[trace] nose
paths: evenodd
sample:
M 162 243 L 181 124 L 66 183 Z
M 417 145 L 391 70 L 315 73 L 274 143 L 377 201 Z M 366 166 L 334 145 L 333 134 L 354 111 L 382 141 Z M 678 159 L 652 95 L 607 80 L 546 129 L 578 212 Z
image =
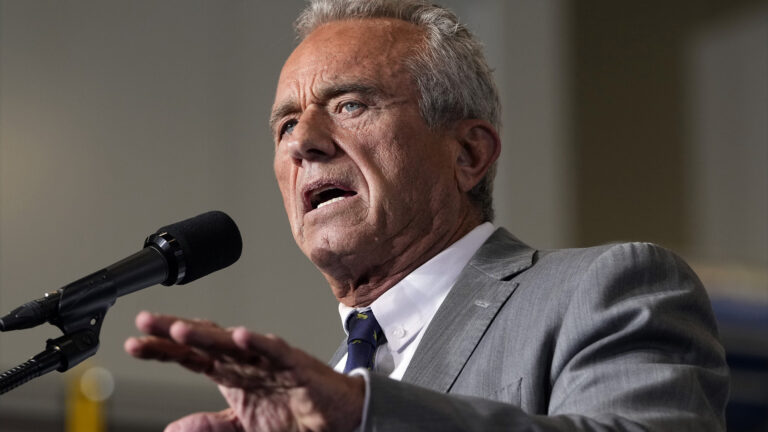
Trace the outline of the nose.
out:
M 304 161 L 320 161 L 330 159 L 336 154 L 337 148 L 332 137 L 330 126 L 330 120 L 326 114 L 321 110 L 314 106 L 304 111 L 290 134 L 286 137 L 284 148 L 289 154 L 295 164 L 301 166 Z

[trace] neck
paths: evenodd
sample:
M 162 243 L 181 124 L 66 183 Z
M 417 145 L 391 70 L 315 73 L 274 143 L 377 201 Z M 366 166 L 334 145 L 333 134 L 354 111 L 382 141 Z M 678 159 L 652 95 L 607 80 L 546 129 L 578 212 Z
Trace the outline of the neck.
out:
M 464 220 L 453 229 L 442 233 L 425 245 L 420 239 L 413 240 L 401 253 L 393 253 L 389 259 L 378 264 L 354 273 L 350 271 L 353 267 L 344 267 L 347 271 L 332 275 L 328 273 L 324 274 L 339 302 L 350 307 L 366 307 L 409 274 L 467 234 L 483 222 L 480 218 L 472 217 Z

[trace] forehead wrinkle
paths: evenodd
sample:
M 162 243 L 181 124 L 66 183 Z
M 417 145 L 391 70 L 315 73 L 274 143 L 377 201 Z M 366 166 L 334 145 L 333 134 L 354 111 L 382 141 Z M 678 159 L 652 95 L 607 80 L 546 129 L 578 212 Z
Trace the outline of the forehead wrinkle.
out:
M 317 91 L 318 99 L 323 102 L 327 101 L 345 94 L 353 93 L 369 97 L 378 95 L 382 92 L 379 87 L 374 84 L 365 82 L 364 80 L 358 80 L 354 81 L 335 83 L 320 86 Z

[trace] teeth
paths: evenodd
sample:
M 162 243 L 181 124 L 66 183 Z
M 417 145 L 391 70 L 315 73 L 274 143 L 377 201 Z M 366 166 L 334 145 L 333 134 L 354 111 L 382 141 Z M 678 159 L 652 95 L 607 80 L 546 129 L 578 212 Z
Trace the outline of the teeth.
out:
M 321 203 L 319 205 L 318 203 L 317 209 L 318 209 L 329 204 L 340 201 L 346 198 L 347 197 L 342 196 L 341 197 L 337 197 Z

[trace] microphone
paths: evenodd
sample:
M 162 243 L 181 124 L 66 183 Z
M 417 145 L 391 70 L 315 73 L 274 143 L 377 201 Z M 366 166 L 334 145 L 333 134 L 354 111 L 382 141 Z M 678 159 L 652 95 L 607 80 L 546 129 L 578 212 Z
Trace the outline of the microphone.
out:
M 113 305 L 117 297 L 157 284 L 169 286 L 176 284 L 183 285 L 231 265 L 239 259 L 243 247 L 240 233 L 234 221 L 222 211 L 212 211 L 162 227 L 147 237 L 142 250 L 105 268 L 84 277 L 38 299 L 24 304 L 0 319 L 0 332 L 29 328 L 48 322 L 58 326 L 67 333 L 68 327 L 77 327 L 84 320 L 93 323 L 102 319 L 106 310 Z

